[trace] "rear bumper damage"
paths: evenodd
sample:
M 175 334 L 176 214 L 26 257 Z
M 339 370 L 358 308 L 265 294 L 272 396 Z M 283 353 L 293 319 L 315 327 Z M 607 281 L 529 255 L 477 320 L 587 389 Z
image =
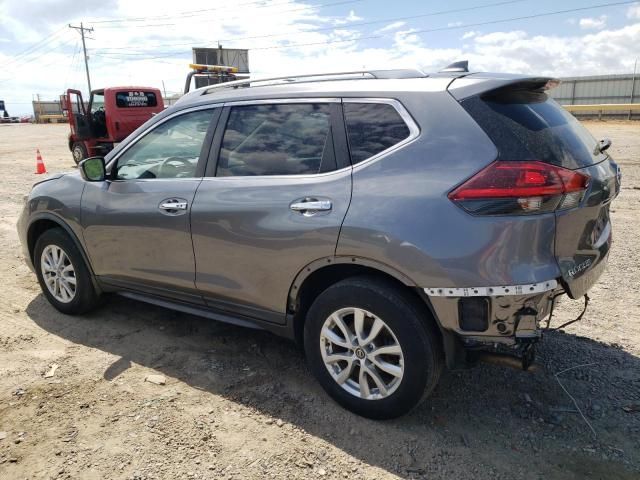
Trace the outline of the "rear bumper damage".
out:
M 541 339 L 543 322 L 552 313 L 554 302 L 565 292 L 555 279 L 542 283 L 523 285 L 468 288 L 425 288 L 424 291 L 428 296 L 441 328 L 454 334 L 457 339 L 458 348 L 463 351 L 455 353 L 456 361 L 449 367 L 462 368 L 471 365 L 489 354 L 515 358 L 525 370 L 533 361 L 535 343 Z

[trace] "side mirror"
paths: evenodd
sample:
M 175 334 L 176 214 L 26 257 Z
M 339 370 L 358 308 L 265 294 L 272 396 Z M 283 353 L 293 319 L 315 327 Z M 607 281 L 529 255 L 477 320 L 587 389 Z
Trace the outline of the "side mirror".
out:
M 94 182 L 100 182 L 105 180 L 106 176 L 106 170 L 105 161 L 103 157 L 92 157 L 84 160 L 79 164 L 80 173 L 85 181 Z

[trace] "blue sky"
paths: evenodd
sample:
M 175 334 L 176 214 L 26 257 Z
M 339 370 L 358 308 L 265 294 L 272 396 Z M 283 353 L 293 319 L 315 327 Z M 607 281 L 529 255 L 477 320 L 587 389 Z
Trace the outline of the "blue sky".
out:
M 197 0 L 177 2 L 173 0 L 84 0 L 79 7 L 76 0 L 5 0 L 0 2 L 0 61 L 4 67 L 0 75 L 0 98 L 6 101 L 10 113 L 30 113 L 32 96 L 37 93 L 43 98 L 54 99 L 68 87 L 86 89 L 78 32 L 65 27 L 69 23 L 84 22 L 95 29 L 87 42 L 93 87 L 131 84 L 161 86 L 163 81 L 170 92 L 180 91 L 191 55 L 190 46 L 214 46 L 219 38 L 227 48 L 250 48 L 251 71 L 258 76 L 371 68 L 417 67 L 431 72 L 455 60 L 469 59 L 472 70 L 506 71 L 563 76 L 629 72 L 640 53 L 640 3 L 629 4 L 477 26 L 473 24 L 614 2 L 604 0 L 562 1 L 454 0 L 438 2 L 363 0 L 238 0 L 233 3 L 217 0 Z M 417 15 L 423 17 L 399 21 L 393 19 Z M 436 15 L 425 15 L 452 10 L 459 11 Z

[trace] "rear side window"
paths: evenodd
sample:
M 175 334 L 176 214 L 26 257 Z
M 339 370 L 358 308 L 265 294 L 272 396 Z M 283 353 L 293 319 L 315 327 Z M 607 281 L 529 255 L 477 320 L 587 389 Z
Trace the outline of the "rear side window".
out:
M 336 166 L 330 126 L 330 104 L 314 104 L 302 103 L 241 106 L 231 108 L 223 137 L 216 176 L 246 176 L 314 174 L 334 170 Z
M 157 100 L 155 92 L 133 91 L 116 92 L 116 104 L 118 108 L 148 107 L 153 107 L 157 106 Z
M 410 131 L 403 119 L 392 105 L 379 103 L 356 103 L 346 102 L 343 106 L 352 163 L 355 164 L 367 159 L 387 149 L 409 137 Z
M 536 160 L 571 169 L 576 169 L 589 166 L 602 160 L 607 156 L 598 152 L 594 153 L 597 143 L 588 131 L 569 113 L 542 91 L 515 90 L 498 92 L 490 95 L 472 97 L 463 101 L 462 105 L 492 140 L 499 152 L 498 160 Z

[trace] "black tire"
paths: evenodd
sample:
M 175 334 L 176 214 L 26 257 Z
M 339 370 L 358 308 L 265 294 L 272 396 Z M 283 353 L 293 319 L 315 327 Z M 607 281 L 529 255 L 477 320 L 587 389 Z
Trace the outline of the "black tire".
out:
M 99 302 L 99 295 L 96 291 L 88 268 L 74 241 L 60 228 L 48 229 L 40 235 L 35 244 L 33 261 L 39 283 L 46 298 L 60 312 L 71 315 L 82 314 L 96 307 Z M 56 299 L 45 283 L 41 262 L 43 251 L 49 246 L 56 246 L 64 252 L 72 265 L 76 280 L 75 292 L 70 301 L 64 302 Z
M 345 408 L 361 416 L 374 419 L 390 419 L 406 414 L 421 403 L 434 389 L 439 379 L 444 363 L 440 334 L 431 316 L 417 299 L 391 282 L 373 277 L 354 277 L 339 282 L 327 289 L 317 297 L 308 312 L 304 332 L 304 346 L 309 367 L 321 385 L 334 400 Z M 321 331 L 326 320 L 336 311 L 353 306 L 365 310 L 381 318 L 394 334 L 402 350 L 404 361 L 404 371 L 400 383 L 392 393 L 381 399 L 364 399 L 345 390 L 331 375 L 323 360 L 320 345 Z
M 84 143 L 80 142 L 75 142 L 72 146 L 72 152 L 73 158 L 76 164 L 79 164 L 82 160 L 87 159 L 89 155 Z

